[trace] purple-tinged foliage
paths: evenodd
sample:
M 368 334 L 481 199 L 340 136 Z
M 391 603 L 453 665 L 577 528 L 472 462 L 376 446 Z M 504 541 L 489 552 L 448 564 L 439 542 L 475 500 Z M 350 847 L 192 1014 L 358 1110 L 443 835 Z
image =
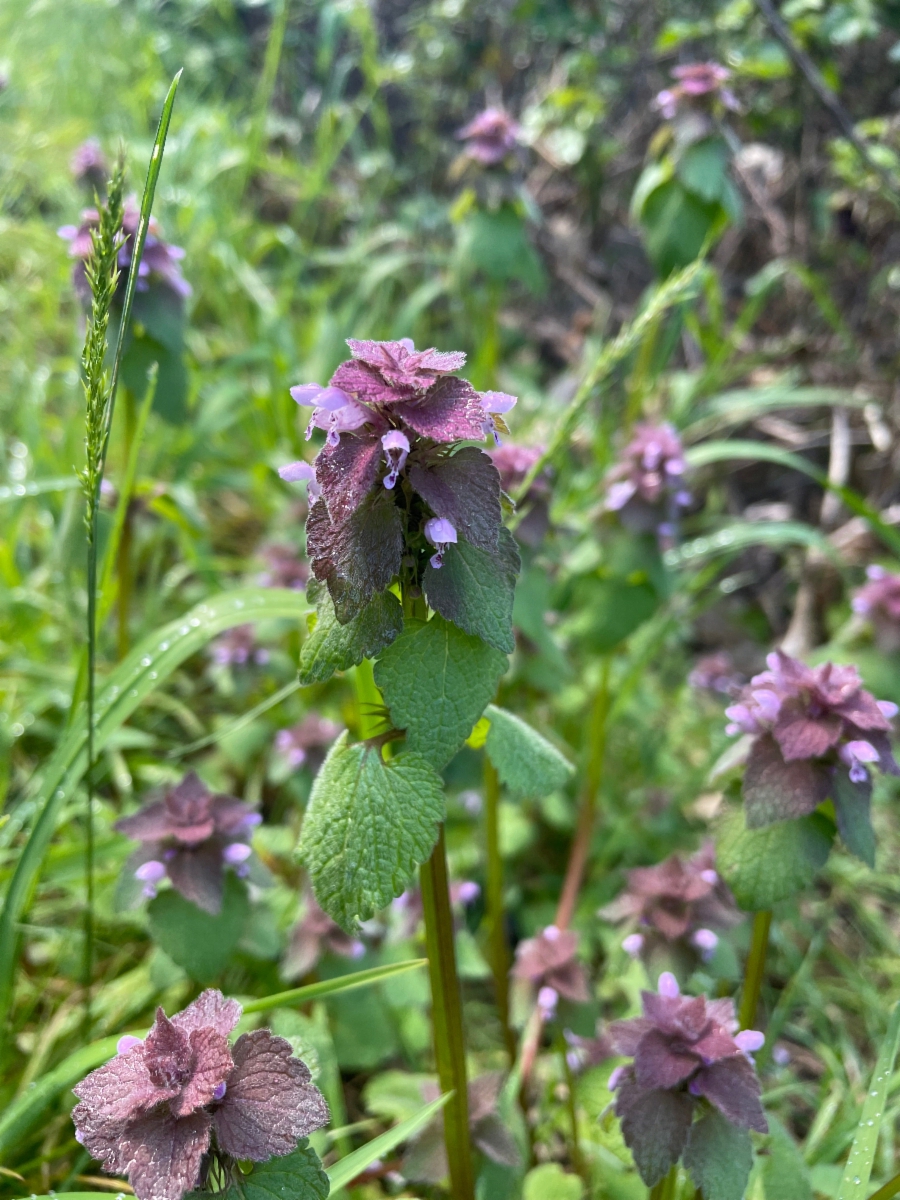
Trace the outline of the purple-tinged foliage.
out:
M 900 774 L 890 746 L 891 720 L 898 710 L 893 702 L 877 701 L 863 686 L 855 666 L 828 663 L 811 668 L 778 650 L 767 657 L 768 670 L 752 678 L 737 702 L 726 710 L 729 734 L 745 733 L 753 736 L 746 767 L 743 789 L 748 827 L 757 827 L 810 814 L 827 798 L 834 800 L 839 828 L 846 843 L 851 826 L 864 817 L 867 824 L 871 784 L 868 768 L 874 764 L 890 774 Z
M 323 956 L 328 953 L 349 958 L 360 958 L 365 952 L 365 946 L 361 941 L 348 935 L 318 904 L 310 892 L 307 897 L 305 914 L 292 931 L 281 969 L 282 977 L 288 981 L 299 979 L 313 970 Z
M 855 592 L 852 602 L 853 611 L 871 621 L 879 649 L 887 653 L 895 653 L 900 647 L 900 574 L 889 573 L 879 566 L 873 565 L 867 569 L 867 583 Z
M 584 1003 L 590 1000 L 590 993 L 584 970 L 577 958 L 578 934 L 569 930 L 561 930 L 551 924 L 535 936 L 520 943 L 516 950 L 516 959 L 511 974 L 514 978 L 528 981 L 537 988 L 538 1002 L 545 1019 L 553 1016 L 559 996 L 574 1003 Z
M 292 546 L 281 543 L 269 543 L 261 549 L 260 556 L 265 564 L 265 570 L 258 576 L 257 581 L 260 586 L 304 590 L 308 582 L 310 572 L 308 564 L 303 560 Z
M 500 1072 L 491 1072 L 472 1079 L 468 1084 L 468 1112 L 470 1136 L 475 1147 L 490 1160 L 507 1167 L 517 1167 L 521 1160 L 515 1139 L 499 1115 L 498 1106 L 504 1078 Z M 443 1121 L 440 1115 L 414 1137 L 404 1155 L 402 1163 L 402 1175 L 417 1182 L 438 1184 L 448 1175 L 448 1165 L 443 1133 Z M 439 1097 L 440 1090 L 435 1082 L 427 1081 L 421 1087 L 422 1103 L 431 1103 Z
M 681 440 L 671 424 L 638 423 L 635 427 L 633 438 L 623 451 L 620 460 L 607 475 L 605 506 L 606 510 L 618 513 L 623 524 L 637 532 L 654 532 L 665 537 L 671 536 L 680 511 L 691 503 L 691 497 L 684 487 L 683 478 L 686 468 Z
M 156 885 L 166 877 L 184 897 L 209 913 L 216 914 L 221 911 L 225 867 L 234 866 L 239 874 L 246 874 L 250 835 L 261 817 L 240 801 L 227 795 L 211 793 L 193 771 L 177 785 L 167 790 L 161 799 L 150 803 L 130 817 L 122 818 L 113 825 L 114 829 L 141 843 L 141 847 L 128 861 L 125 868 L 144 884 L 144 895 L 155 896 Z
M 714 1106 L 734 1127 L 766 1133 L 768 1127 L 760 1099 L 760 1087 L 750 1055 L 763 1044 L 763 1034 L 749 1030 L 738 1033 L 732 1000 L 681 996 L 675 977 L 665 972 L 659 979 L 659 993 L 642 992 L 643 1016 L 611 1024 L 609 1032 L 615 1051 L 634 1060 L 615 1070 L 608 1086 L 616 1092 L 616 1111 L 621 1120 L 623 1135 L 645 1184 L 652 1187 L 678 1160 L 687 1145 L 694 1114 L 702 1116 L 705 1102 Z
M 549 510 L 552 473 L 549 465 L 534 479 L 521 503 L 523 514 L 516 528 L 516 539 L 532 547 L 537 547 L 546 535 L 550 525 Z M 510 495 L 515 495 L 531 469 L 544 453 L 544 446 L 526 447 L 505 443 L 488 451 L 491 458 L 500 475 L 502 491 Z
M 278 732 L 274 743 L 276 751 L 285 759 L 291 768 L 296 769 L 308 762 L 310 751 L 320 750 L 330 745 L 342 731 L 342 726 L 311 712 L 302 721 Z
M 640 931 L 625 938 L 622 945 L 635 958 L 652 948 L 654 941 L 681 942 L 706 960 L 714 951 L 719 939 L 714 929 L 727 928 L 741 919 L 731 893 L 715 869 L 715 853 L 712 843 L 707 843 L 691 858 L 684 860 L 676 853 L 654 866 L 635 868 L 627 872 L 628 887 L 614 902 L 600 911 L 607 920 L 637 922 Z
M 609 1034 L 602 1030 L 598 1020 L 594 1037 L 582 1037 L 567 1029 L 563 1031 L 568 1048 L 566 1054 L 568 1065 L 571 1071 L 576 1074 L 602 1063 L 616 1054 Z
M 499 107 L 491 106 L 482 111 L 456 133 L 456 138 L 466 143 L 465 150 L 466 155 L 478 163 L 488 166 L 495 165 L 501 162 L 516 149 L 521 137 L 521 127 L 509 114 Z
M 680 107 L 701 105 L 705 107 L 717 102 L 727 109 L 736 110 L 740 107 L 734 95 L 725 85 L 732 73 L 718 62 L 684 64 L 673 68 L 672 74 L 677 82 L 673 86 L 662 91 L 655 97 L 655 104 L 667 120 L 674 119 Z
M 121 1038 L 117 1057 L 91 1073 L 73 1089 L 79 1100 L 72 1113 L 77 1139 L 108 1173 L 126 1175 L 139 1200 L 178 1200 L 197 1185 L 204 1156 L 260 1162 L 292 1152 L 300 1139 L 329 1121 L 328 1109 L 303 1062 L 293 1057 L 290 1044 L 263 1029 L 243 1034 L 231 1048 L 227 1039 L 241 1017 L 241 1005 L 210 989 L 170 1021 L 160 1007 L 147 1039 Z
M 137 291 L 148 291 L 153 285 L 165 288 L 180 302 L 191 293 L 191 288 L 181 274 L 179 264 L 185 253 L 180 247 L 169 244 L 162 238 L 158 222 L 151 217 L 141 262 L 138 269 Z M 78 295 L 85 304 L 89 304 L 91 296 L 84 266 L 92 251 L 92 232 L 99 227 L 99 215 L 96 209 L 88 209 L 82 212 L 80 225 L 60 227 L 59 235 L 70 243 L 69 255 L 78 260 L 73 271 L 73 284 Z M 122 242 L 118 255 L 119 278 L 118 291 L 123 295 L 140 218 L 140 210 L 135 197 L 128 197 L 123 208 Z
M 245 666 L 249 664 L 264 665 L 269 661 L 269 651 L 257 644 L 253 624 L 246 624 L 233 627 L 212 642 L 209 648 L 209 656 L 217 666 Z
M 463 366 L 466 357 L 460 352 L 417 351 L 410 339 L 382 342 L 348 340 L 353 357 L 339 366 L 326 387 L 313 383 L 290 389 L 297 403 L 314 406 L 308 434 L 316 427 L 327 430 L 326 444 L 316 458 L 313 481 L 308 464 L 296 463 L 280 469 L 283 479 L 308 480 L 311 508 L 307 526 L 307 545 L 316 578 L 327 583 L 339 623 L 346 624 L 363 610 L 375 592 L 386 588 L 399 571 L 405 548 L 413 585 L 419 585 L 427 563 L 436 570 L 443 560 L 443 549 L 461 539 L 498 557 L 501 518 L 499 474 L 488 456 L 476 447 L 453 447 L 453 443 L 493 436 L 516 399 L 503 393 L 477 393 L 468 382 L 451 374 Z

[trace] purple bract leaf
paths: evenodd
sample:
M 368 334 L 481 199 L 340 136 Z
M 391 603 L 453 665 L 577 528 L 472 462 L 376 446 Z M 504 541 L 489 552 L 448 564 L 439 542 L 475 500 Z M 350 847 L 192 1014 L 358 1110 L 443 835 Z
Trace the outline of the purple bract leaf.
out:
M 359 360 L 376 369 L 388 384 L 418 391 L 425 391 L 441 376 L 455 371 L 463 367 L 467 356 L 462 352 L 440 352 L 433 348 L 417 352 L 409 339 L 391 342 L 383 342 L 348 339 L 347 343 L 355 359 Z
M 210 1117 L 200 1112 L 179 1119 L 163 1114 L 151 1114 L 133 1123 L 121 1136 L 119 1152 L 123 1165 L 117 1169 L 125 1172 L 139 1200 L 178 1200 L 196 1186 L 203 1155 L 209 1147 L 210 1133 Z
M 484 411 L 479 401 L 478 395 L 466 380 L 450 377 L 439 380 L 419 401 L 397 403 L 392 410 L 391 416 L 399 419 L 415 433 L 442 443 L 468 439 L 482 439 L 483 433 Z
M 760 1099 L 760 1086 L 754 1069 L 748 1058 L 739 1055 L 726 1058 L 700 1070 L 690 1083 L 692 1092 L 705 1097 L 734 1125 L 764 1133 L 769 1130 Z
M 616 1111 L 620 1118 L 625 1141 L 631 1151 L 642 1179 L 650 1188 L 661 1179 L 678 1160 L 686 1145 L 691 1124 L 694 1104 L 686 1093 L 642 1088 L 632 1079 L 627 1079 L 617 1088 Z
M 486 453 L 474 447 L 464 447 L 456 453 L 429 463 L 416 462 L 409 467 L 410 485 L 428 504 L 435 516 L 447 519 L 470 543 L 490 552 L 497 551 L 501 518 L 499 473 Z
M 317 502 L 310 512 L 307 525 L 307 545 L 315 576 L 327 583 L 338 621 L 344 625 L 359 614 L 374 594 L 384 590 L 390 583 L 399 569 L 403 550 L 403 528 L 400 513 L 390 493 L 382 489 L 372 492 L 347 521 L 339 525 L 332 523 L 324 501 Z
M 340 439 L 337 445 L 326 445 L 316 459 L 316 476 L 332 522 L 338 524 L 346 521 L 359 506 L 374 486 L 382 460 L 381 443 L 377 440 L 367 440 L 348 434 Z
M 822 765 L 812 760 L 800 760 L 786 764 L 775 738 L 767 735 L 756 739 L 751 747 L 744 775 L 743 794 L 748 828 L 758 828 L 776 821 L 795 818 L 811 813 L 827 798 L 829 789 L 829 771 Z

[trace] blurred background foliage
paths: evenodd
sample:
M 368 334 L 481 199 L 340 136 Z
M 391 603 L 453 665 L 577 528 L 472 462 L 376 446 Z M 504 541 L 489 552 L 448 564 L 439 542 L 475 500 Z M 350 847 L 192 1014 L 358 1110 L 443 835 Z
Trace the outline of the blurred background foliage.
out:
M 327 377 L 345 355 L 345 337 L 405 338 L 469 354 L 468 378 L 521 397 L 509 420 L 516 444 L 547 444 L 588 368 L 666 274 L 709 249 L 696 283 L 593 391 L 539 498 L 550 514 L 521 528 L 525 565 L 515 607 L 519 644 L 500 701 L 549 735 L 580 768 L 569 791 L 500 803 L 511 939 L 552 921 L 602 693 L 607 742 L 597 834 L 576 920 L 597 999 L 575 1032 L 631 1010 L 646 974 L 595 911 L 621 890 L 624 868 L 697 847 L 724 800 L 710 767 L 726 749 L 722 697 L 686 683 L 698 656 L 727 650 L 737 676 L 753 674 L 771 645 L 786 639 L 794 653 L 856 660 L 877 695 L 900 701 L 900 660 L 879 651 L 850 611 L 850 593 L 874 559 L 890 567 L 900 525 L 898 349 L 900 222 L 897 203 L 900 6 L 892 0 L 787 0 L 779 8 L 791 38 L 838 97 L 867 151 L 861 156 L 752 0 L 378 0 L 5 0 L 0 15 L 0 781 L 10 819 L 0 830 L 0 880 L 9 880 L 30 820 L 28 782 L 65 733 L 82 649 L 85 601 L 82 505 L 73 470 L 83 459 L 79 357 L 83 323 L 65 241 L 56 235 L 91 199 L 68 165 L 79 144 L 96 137 L 109 161 L 123 144 L 137 192 L 170 76 L 185 67 L 155 210 L 167 239 L 185 248 L 184 410 L 166 412 L 164 390 L 144 432 L 128 517 L 133 588 L 118 629 L 112 615 L 103 634 L 103 671 L 146 635 L 222 589 L 273 575 L 272 553 L 302 563 L 305 502 L 275 469 L 309 453 L 289 385 Z M 239 996 L 278 991 L 289 932 L 306 902 L 292 853 L 319 748 L 291 767 L 274 738 L 313 711 L 360 731 L 358 692 L 345 679 L 292 690 L 303 627 L 281 616 L 255 625 L 256 659 L 192 654 L 108 740 L 100 767 L 97 1033 L 116 1032 L 189 997 L 202 973 L 116 889 L 129 848 L 110 823 L 189 766 L 264 812 L 249 908 L 236 903 L 232 943 L 210 974 Z M 782 1039 L 762 1069 L 770 1110 L 781 1118 L 751 1184 L 753 1197 L 834 1195 L 889 1004 L 899 987 L 896 787 L 882 783 L 875 804 L 882 849 L 875 873 L 838 854 L 806 898 L 781 906 L 765 1001 Z M 316 1059 L 340 1133 L 320 1137 L 323 1154 L 415 1110 L 430 1054 L 424 981 L 410 976 L 275 1020 Z M 0 1108 L 78 1046 L 78 912 L 82 903 L 80 797 L 69 798 L 27 919 L 11 1036 L 0 1049 Z M 606 1109 L 609 1062 L 570 1079 L 556 1053 L 540 1060 L 531 1117 L 534 1155 L 580 1172 L 591 1197 L 644 1194 Z M 673 545 L 623 533 L 601 512 L 603 479 L 636 419 L 671 420 L 693 455 L 692 504 Z M 0 1191 L 71 1190 L 88 1173 L 61 1101 L 5 1156 Z M 460 947 L 474 1072 L 506 1065 L 486 960 L 479 899 L 461 915 Z M 484 882 L 481 757 L 469 748 L 451 764 L 450 849 L 455 878 Z M 711 60 L 726 65 L 737 106 L 711 109 L 699 136 L 653 102 L 679 64 Z M 455 132 L 487 104 L 502 104 L 522 125 L 521 146 L 500 168 L 482 168 L 464 156 Z M 420 932 L 395 911 L 368 929 L 363 967 L 418 953 Z M 530 1177 L 487 1163 L 480 1194 L 576 1197 L 555 1172 Z M 745 922 L 696 985 L 733 991 L 749 933 Z M 437 1194 L 402 1181 L 395 1162 L 354 1189 L 359 1196 Z M 900 1079 L 894 1080 L 876 1175 L 892 1175 Z M 790 453 L 854 491 L 856 512 L 790 461 Z M 122 488 L 127 450 L 121 421 L 114 431 L 108 479 Z M 355 969 L 345 958 L 325 952 L 320 975 Z M 727 439 L 764 448 L 730 459 Z M 877 538 L 861 513 L 879 513 L 888 531 Z M 115 491 L 101 520 L 108 536 Z

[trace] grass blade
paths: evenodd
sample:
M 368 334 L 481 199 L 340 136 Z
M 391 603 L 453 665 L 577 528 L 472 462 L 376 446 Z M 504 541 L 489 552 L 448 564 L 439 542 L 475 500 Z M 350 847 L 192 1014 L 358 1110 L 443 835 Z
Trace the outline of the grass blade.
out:
M 448 1092 L 409 1118 L 340 1160 L 327 1170 L 333 1194 L 351 1182 L 377 1159 L 382 1158 L 403 1142 L 408 1140 L 428 1124 L 450 1099 L 454 1093 Z
M 149 693 L 159 687 L 174 670 L 215 636 L 234 626 L 267 618 L 293 618 L 304 628 L 308 605 L 304 594 L 290 589 L 269 589 L 255 587 L 229 591 L 199 605 L 183 617 L 150 634 L 111 672 L 98 696 L 95 744 L 98 753 Z M 17 926 L 29 904 L 64 801 L 79 786 L 87 765 L 87 734 L 85 712 L 81 710 L 24 802 L 37 814 L 28 842 L 24 848 L 7 891 L 0 916 L 0 1031 L 6 1026 L 11 1003 L 18 937 Z
M 428 961 L 425 957 L 376 967 L 297 988 L 249 1002 L 243 1006 L 244 1014 L 250 1014 L 266 1012 L 279 1007 L 298 1005 L 316 999 L 352 990 L 385 980 L 399 974 L 426 966 Z
M 836 1200 L 865 1200 L 875 1157 L 878 1139 L 886 1106 L 888 1089 L 900 1040 L 900 1002 L 894 1008 L 869 1087 Z

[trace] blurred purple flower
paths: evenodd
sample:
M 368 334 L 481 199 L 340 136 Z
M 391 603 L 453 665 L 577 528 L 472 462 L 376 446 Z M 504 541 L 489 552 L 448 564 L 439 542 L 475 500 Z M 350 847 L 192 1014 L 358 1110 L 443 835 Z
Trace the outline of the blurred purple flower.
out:
M 164 287 L 180 301 L 191 294 L 191 288 L 181 275 L 179 264 L 185 253 L 180 247 L 169 244 L 162 239 L 158 222 L 151 216 L 142 259 L 138 271 L 137 290 L 147 292 L 154 284 Z M 73 272 L 73 283 L 78 296 L 87 304 L 90 300 L 90 291 L 85 272 L 85 264 L 92 251 L 91 231 L 98 227 L 99 216 L 95 208 L 82 211 L 80 226 L 65 226 L 59 229 L 59 235 L 70 243 L 69 255 L 78 260 Z M 122 229 L 122 242 L 118 255 L 119 276 L 118 295 L 123 295 L 140 218 L 140 210 L 135 197 L 128 197 L 125 202 Z
M 418 931 L 424 918 L 424 911 L 421 892 L 417 886 L 406 890 L 391 903 L 391 910 L 400 916 L 400 938 L 412 938 Z M 455 908 L 464 907 L 474 902 L 480 894 L 480 886 L 473 881 L 455 881 L 450 884 L 450 895 L 451 905 Z M 454 922 L 457 927 L 461 924 L 459 912 L 454 915 Z
M 610 1088 L 616 1092 L 616 1111 L 621 1120 L 623 1135 L 645 1183 L 651 1187 L 677 1162 L 687 1144 L 694 1113 L 706 1100 L 737 1128 L 767 1132 L 768 1127 L 760 1099 L 760 1087 L 750 1055 L 764 1043 L 763 1034 L 749 1030 L 738 1033 L 731 999 L 707 1000 L 704 996 L 682 997 L 673 974 L 661 974 L 658 993 L 642 992 L 643 1016 L 611 1024 L 609 1033 L 615 1052 L 632 1057 L 633 1063 L 617 1069 L 610 1079 Z
M 456 133 L 456 139 L 466 142 L 465 152 L 467 156 L 485 166 L 496 165 L 513 152 L 520 141 L 522 131 L 520 125 L 506 112 L 501 108 L 493 106 L 487 108 L 477 115 Z
M 98 140 L 94 138 L 89 138 L 76 149 L 70 161 L 70 169 L 73 177 L 77 182 L 85 185 L 93 191 L 100 192 L 104 187 L 109 175 L 109 168 Z
M 516 949 L 516 959 L 511 974 L 514 978 L 530 981 L 538 990 L 538 995 L 545 988 L 568 1000 L 579 1003 L 585 1003 L 591 998 L 584 970 L 577 958 L 578 935 L 572 931 L 559 929 L 554 925 L 550 925 L 537 935 L 521 942 Z M 555 1009 L 556 1001 L 545 994 L 543 1007 Z
M 259 586 L 268 587 L 289 588 L 295 590 L 304 590 L 308 581 L 310 572 L 307 563 L 292 546 L 281 543 L 270 543 L 262 547 L 260 554 L 267 568 L 256 578 Z
M 608 1033 L 602 1032 L 598 1021 L 595 1036 L 591 1038 L 578 1036 L 568 1029 L 563 1031 L 565 1040 L 569 1047 L 566 1056 L 569 1067 L 574 1073 L 578 1073 L 605 1061 L 614 1055 L 615 1051 Z
M 695 103 L 702 98 L 709 98 L 720 103 L 727 109 L 736 110 L 740 107 L 733 93 L 724 86 L 732 73 L 720 64 L 712 62 L 685 64 L 674 68 L 671 72 L 677 83 L 657 94 L 654 102 L 666 120 L 673 120 L 683 102 Z
M 740 688 L 744 681 L 743 677 L 735 671 L 730 655 L 724 650 L 699 657 L 688 677 L 688 684 L 696 690 L 711 691 L 724 695 L 734 695 Z
M 504 1078 L 500 1072 L 490 1072 L 469 1081 L 467 1089 L 469 1126 L 473 1144 L 490 1160 L 508 1167 L 517 1167 L 521 1160 L 515 1139 L 499 1115 L 498 1106 Z M 449 1171 L 444 1140 L 443 1121 L 439 1115 L 411 1139 L 403 1158 L 402 1175 L 417 1182 L 437 1184 L 446 1178 Z M 429 1080 L 421 1088 L 423 1103 L 430 1103 L 439 1098 L 440 1088 Z
M 855 592 L 852 602 L 853 611 L 871 621 L 879 648 L 886 653 L 893 653 L 900 649 L 900 574 L 891 574 L 879 565 L 871 565 L 866 572 L 868 582 Z
M 280 730 L 276 736 L 274 744 L 276 750 L 292 768 L 298 768 L 306 762 L 310 751 L 330 745 L 342 730 L 341 726 L 314 713 L 310 713 L 301 721 L 290 727 Z
M 633 438 L 623 451 L 619 463 L 607 474 L 605 507 L 608 511 L 617 512 L 625 525 L 639 532 L 655 531 L 662 536 L 671 536 L 673 526 L 677 520 L 679 510 L 690 505 L 692 496 L 684 489 L 683 478 L 686 468 L 681 439 L 669 423 L 659 424 L 640 423 L 635 426 Z
M 549 465 L 534 479 L 521 503 L 524 513 L 516 529 L 517 540 L 533 547 L 539 545 L 550 527 L 549 508 L 552 473 Z M 515 494 L 536 462 L 542 457 L 545 448 L 541 445 L 528 447 L 505 443 L 487 451 L 500 475 L 502 489 L 509 495 Z
M 251 623 L 233 627 L 212 642 L 208 652 L 213 662 L 220 666 L 243 666 L 251 663 L 264 666 L 269 660 L 269 652 L 263 647 L 257 646 L 254 627 Z
M 87 1076 L 73 1089 L 79 1100 L 72 1113 L 77 1139 L 109 1174 L 126 1174 L 138 1200 L 178 1200 L 198 1184 L 204 1155 L 261 1162 L 293 1152 L 299 1140 L 329 1121 L 328 1109 L 305 1064 L 293 1056 L 290 1043 L 262 1029 L 242 1035 L 231 1048 L 227 1038 L 241 1017 L 241 1005 L 210 989 L 169 1021 L 161 1007 L 146 1039 L 122 1038 L 117 1056 Z
M 112 826 L 115 830 L 142 844 L 125 866 L 144 886 L 144 894 L 151 898 L 156 892 L 156 886 L 166 876 L 183 896 L 206 911 L 215 914 L 221 910 L 225 866 L 234 866 L 240 875 L 246 872 L 250 849 L 249 842 L 253 828 L 261 821 L 259 815 L 237 799 L 223 794 L 212 794 L 193 771 L 176 786 L 168 789 L 161 799 L 150 803 L 133 815 L 119 820 Z
M 348 958 L 360 958 L 366 951 L 362 942 L 346 934 L 318 904 L 310 892 L 307 896 L 305 914 L 293 929 L 281 969 L 282 977 L 289 982 L 304 976 L 313 970 L 324 954 L 329 953 Z

